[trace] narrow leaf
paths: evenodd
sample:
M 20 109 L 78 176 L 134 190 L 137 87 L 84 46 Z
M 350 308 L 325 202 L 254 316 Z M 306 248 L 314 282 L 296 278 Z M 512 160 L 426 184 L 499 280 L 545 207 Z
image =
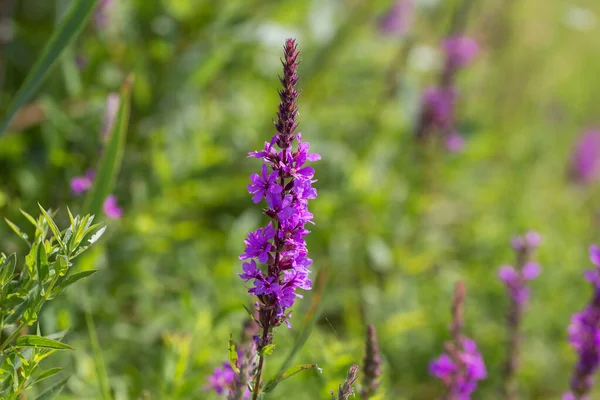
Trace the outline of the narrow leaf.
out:
M 17 261 L 16 255 L 17 254 L 13 253 L 4 259 L 0 268 L 0 286 L 1 286 L 11 281 L 15 270 Z
M 238 361 L 238 355 L 235 344 L 234 345 L 232 334 L 230 334 L 229 341 L 228 351 L 229 359 L 231 365 L 234 371 L 239 374 Z
M 38 396 L 35 400 L 52 400 L 62 391 L 69 379 L 69 376 L 61 381 L 54 385 L 49 388 Z
M 44 243 L 39 243 L 37 249 L 36 262 L 36 266 L 41 289 L 43 295 L 44 291 L 43 287 L 43 283 L 49 275 L 48 259 Z
M 271 343 L 262 348 L 259 353 L 259 356 L 264 356 L 271 355 L 276 345 L 273 343 Z
M 111 130 L 109 138 L 96 169 L 96 176 L 92 187 L 89 191 L 86 197 L 83 208 L 86 213 L 98 215 L 102 209 L 103 204 L 108 195 L 112 192 L 118 173 L 120 169 L 125 147 L 127 130 L 129 119 L 130 110 L 131 88 L 133 79 L 131 75 L 123 85 L 120 92 L 119 105 L 118 112 Z
M 73 1 L 71 7 L 49 40 L 41 54 L 38 58 L 14 97 L 3 120 L 0 124 L 0 135 L 2 135 L 16 112 L 22 106 L 27 102 L 43 82 L 61 54 L 67 46 L 79 33 L 85 24 L 95 5 L 98 0 L 80 0 Z
M 267 393 L 271 391 L 281 382 L 298 373 L 302 371 L 313 369 L 318 367 L 317 364 L 306 364 L 302 365 L 297 365 L 277 374 L 277 375 L 263 385 L 262 392 Z
M 17 338 L 15 346 L 18 347 L 30 347 L 50 349 L 63 350 L 75 350 L 70 346 L 65 344 L 51 339 L 39 336 L 33 335 L 25 335 Z
M 55 367 L 57 368 L 51 368 L 40 373 L 35 379 L 33 383 L 35 383 L 34 384 L 53 376 L 57 374 L 63 370 L 63 368 Z
M 20 228 L 12 222 L 6 218 L 5 219 L 6 222 L 9 226 L 15 233 L 29 244 L 30 244 L 29 239 L 28 241 L 28 236 L 26 233 L 22 232 Z
M 90 276 L 94 274 L 97 270 L 89 270 L 76 273 L 69 276 L 61 282 L 57 284 L 53 292 L 51 297 L 55 297 L 59 294 L 65 289 L 69 286 L 80 280 Z
M 38 203 L 38 205 L 44 218 L 46 221 L 53 235 L 61 247 L 62 248 L 64 248 L 64 244 L 61 238 L 60 230 L 48 212 Z

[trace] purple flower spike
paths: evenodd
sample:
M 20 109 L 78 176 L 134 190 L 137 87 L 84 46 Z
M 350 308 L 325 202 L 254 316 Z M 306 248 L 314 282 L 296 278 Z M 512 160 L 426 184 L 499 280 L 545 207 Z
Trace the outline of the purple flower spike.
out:
M 470 64 L 475 59 L 479 52 L 479 45 L 473 38 L 465 36 L 455 36 L 444 40 L 442 46 L 446 55 L 449 67 L 453 69 L 464 67 Z
M 584 133 L 580 138 L 574 148 L 571 159 L 570 172 L 571 178 L 575 181 L 584 184 L 592 183 L 600 178 L 600 130 L 591 130 Z
M 539 264 L 530 260 L 534 250 L 541 244 L 541 237 L 538 233 L 531 231 L 524 235 L 515 237 L 511 241 L 511 245 L 516 255 L 516 267 L 508 265 L 499 268 L 498 277 L 505 285 L 509 300 L 509 305 L 506 319 L 508 333 L 506 358 L 503 370 L 504 382 L 503 390 L 505 398 L 516 398 L 518 391 L 515 375 L 520 363 L 519 356 L 521 344 L 521 323 L 525 306 L 529 300 L 530 292 L 527 282 L 533 280 L 539 276 L 541 269 Z
M 485 364 L 475 342 L 463 335 L 463 307 L 466 290 L 463 282 L 457 282 L 452 307 L 452 324 L 451 329 L 453 341 L 446 343 L 446 352 L 430 363 L 428 373 L 442 380 L 447 390 L 447 399 L 469 400 L 476 388 L 477 382 L 487 377 L 487 372 Z
M 298 124 L 296 120 L 298 112 L 296 103 L 298 92 L 295 87 L 298 80 L 297 71 L 299 54 L 294 40 L 288 39 L 284 47 L 283 75 L 280 79 L 283 88 L 279 93 L 281 102 L 278 109 L 275 125 L 277 133 L 270 141 L 265 142 L 263 150 L 249 153 L 249 156 L 264 160 L 260 174 L 251 174 L 248 190 L 253 196 L 253 203 L 259 203 L 265 197 L 267 206 L 265 213 L 272 220 L 267 226 L 250 233 L 245 241 L 246 248 L 240 259 L 249 261 L 243 264 L 243 273 L 239 276 L 250 284 L 247 292 L 258 297 L 258 320 L 264 333 L 285 322 L 289 317 L 289 309 L 300 294 L 296 293 L 297 289 L 309 290 L 311 286 L 308 268 L 312 262 L 307 256 L 305 236 L 310 232 L 304 228 L 306 223 L 311 223 L 313 216 L 308 209 L 308 200 L 316 198 L 318 192 L 313 188 L 315 169 L 305 163 L 320 160 L 319 154 L 309 153 L 310 144 L 303 140 L 301 133 L 296 131 Z M 259 349 L 270 343 L 270 335 L 264 334 L 259 344 Z
M 600 267 L 598 264 L 598 252 L 599 250 L 597 246 L 590 246 L 590 259 L 596 268 L 592 271 L 586 271 L 585 278 L 593 284 L 593 297 L 584 310 L 576 313 L 572 316 L 571 323 L 568 329 L 569 341 L 572 346 L 578 354 L 578 360 L 570 384 L 570 392 L 564 394 L 563 399 L 587 399 L 590 391 L 594 382 L 594 377 L 600 366 L 600 286 L 598 278 L 600 274 Z
M 105 215 L 109 218 L 114 219 L 120 219 L 123 214 L 123 210 L 118 206 L 116 197 L 113 195 L 109 195 L 105 200 L 103 206 L 103 211 Z

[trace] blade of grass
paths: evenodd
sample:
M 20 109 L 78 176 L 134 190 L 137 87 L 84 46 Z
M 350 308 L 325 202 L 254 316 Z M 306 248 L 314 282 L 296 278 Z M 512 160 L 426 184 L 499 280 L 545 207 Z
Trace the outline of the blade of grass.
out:
M 322 267 L 318 273 L 315 282 L 315 288 L 311 299 L 311 303 L 308 309 L 295 342 L 290 352 L 280 368 L 278 374 L 284 373 L 292 362 L 296 354 L 303 346 L 306 342 L 321 312 L 321 302 L 327 279 L 326 272 L 326 268 Z
M 96 215 L 101 211 L 104 201 L 113 189 L 122 161 L 126 139 L 130 110 L 131 90 L 134 76 L 130 75 L 120 90 L 118 111 L 105 148 L 97 166 L 94 182 L 85 200 L 83 209 L 86 213 Z
M 66 15 L 58 26 L 23 82 L 12 101 L 0 126 L 0 135 L 2 135 L 13 117 L 20 107 L 26 103 L 43 82 L 54 65 L 70 42 L 79 34 L 96 4 L 97 0 L 79 0 L 71 2 L 73 3 Z
M 98 339 L 93 318 L 89 310 L 85 310 L 85 318 L 91 345 L 94 357 L 94 363 L 95 363 L 98 381 L 101 391 L 103 400 L 112 400 L 106 369 Z

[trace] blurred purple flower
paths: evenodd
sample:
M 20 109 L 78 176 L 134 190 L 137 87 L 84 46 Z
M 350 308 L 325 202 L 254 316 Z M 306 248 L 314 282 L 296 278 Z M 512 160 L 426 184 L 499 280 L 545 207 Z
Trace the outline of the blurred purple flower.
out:
M 480 51 L 478 43 L 472 38 L 467 36 L 453 36 L 443 41 L 442 46 L 447 58 L 447 68 L 454 70 L 455 69 L 464 67 L 471 63 Z
M 589 393 L 594 382 L 594 376 L 600 366 L 600 281 L 598 277 L 600 273 L 600 248 L 592 244 L 589 250 L 591 262 L 597 267 L 592 271 L 587 271 L 585 277 L 593 286 L 594 293 L 592 299 L 585 309 L 572 315 L 571 323 L 568 329 L 569 339 L 570 343 L 577 353 L 579 357 L 570 384 L 571 392 L 564 395 L 562 399 L 585 399 Z
M 466 291 L 465 285 L 461 281 L 457 282 L 452 304 L 452 322 L 451 326 L 452 340 L 444 345 L 447 351 L 429 364 L 429 373 L 442 380 L 447 390 L 446 399 L 452 399 L 469 400 L 472 393 L 476 388 L 477 382 L 486 378 L 487 374 L 486 366 L 474 340 L 468 338 L 463 335 L 463 308 Z
M 459 358 L 457 363 L 450 355 L 445 353 L 430 363 L 429 370 L 430 374 L 442 380 L 449 389 L 449 398 L 470 399 L 472 392 L 476 389 L 477 381 L 485 379 L 487 375 L 486 367 L 482 357 L 477 348 L 476 342 L 469 338 L 463 337 L 461 341 L 462 349 L 458 354 Z
M 236 374 L 229 362 L 223 362 L 222 367 L 214 369 L 213 374 L 207 377 L 209 384 L 204 387 L 204 391 L 214 390 L 216 394 L 221 395 L 230 395 L 236 378 Z
M 570 172 L 572 179 L 578 182 L 588 184 L 600 178 L 600 131 L 596 130 L 589 130 L 582 135 L 576 144 L 572 154 Z
M 464 139 L 460 134 L 456 133 L 452 133 L 446 137 L 446 147 L 449 151 L 453 153 L 457 153 L 462 151 L 465 145 L 465 141 Z
M 98 30 L 102 30 L 106 28 L 109 24 L 110 20 L 110 16 L 111 10 L 114 5 L 114 0 L 98 0 L 94 13 L 94 24 Z
M 410 29 L 412 24 L 414 13 L 414 0 L 397 0 L 388 12 L 381 17 L 379 21 L 379 29 L 382 34 L 389 35 L 405 35 Z
M 447 88 L 437 87 L 429 87 L 424 91 L 422 99 L 421 109 L 421 122 L 424 126 L 433 127 L 442 130 L 448 129 L 452 126 L 454 118 L 454 109 L 458 95 L 456 90 L 452 87 Z
M 101 132 L 101 136 L 104 141 L 108 140 L 111 131 L 117 115 L 119 107 L 120 102 L 119 93 L 110 93 L 107 97 L 106 101 L 105 110 L 103 118 L 103 123 Z
M 113 195 L 109 195 L 105 200 L 103 204 L 103 211 L 106 216 L 112 219 L 120 219 L 123 214 L 123 210 L 118 206 L 116 197 Z
M 91 188 L 95 174 L 95 169 L 88 169 L 84 176 L 80 176 L 72 178 L 70 182 L 71 190 L 77 195 L 81 194 L 85 192 Z
M 504 282 L 512 300 L 521 305 L 525 304 L 529 297 L 529 290 L 525 283 L 538 277 L 541 270 L 540 265 L 534 262 L 530 262 L 525 264 L 520 272 L 515 269 L 514 267 L 509 265 L 501 267 L 498 273 L 500 280 Z

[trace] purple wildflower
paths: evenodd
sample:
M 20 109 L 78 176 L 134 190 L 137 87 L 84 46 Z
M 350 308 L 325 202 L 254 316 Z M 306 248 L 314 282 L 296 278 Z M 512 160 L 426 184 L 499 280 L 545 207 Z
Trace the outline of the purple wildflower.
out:
M 462 335 L 463 323 L 463 307 L 466 290 L 463 282 L 457 282 L 452 305 L 452 324 L 451 329 L 453 341 L 446 343 L 446 352 L 430 363 L 429 370 L 430 374 L 442 380 L 447 390 L 446 399 L 469 400 L 472 393 L 476 388 L 478 381 L 487 378 L 487 372 L 485 364 L 482 357 L 477 348 L 476 342 Z
M 314 182 L 314 168 L 303 165 L 308 161 L 317 161 L 321 156 L 308 152 L 310 144 L 302 141 L 301 133 L 296 131 L 298 124 L 296 120 L 298 112 L 296 101 L 299 93 L 295 87 L 297 83 L 298 53 L 295 40 L 287 39 L 284 46 L 283 75 L 280 79 L 283 89 L 279 91 L 280 100 L 275 125 L 277 132 L 269 142 L 265 142 L 264 150 L 249 153 L 250 157 L 258 158 L 264 161 L 260 175 L 256 174 L 251 175 L 248 190 L 256 204 L 265 198 L 267 206 L 265 213 L 272 220 L 266 227 L 250 233 L 245 242 L 246 247 L 239 259 L 252 261 L 244 263 L 241 278 L 253 285 L 248 288 L 248 293 L 257 297 L 258 324 L 262 330 L 262 336 L 256 340 L 258 353 L 272 342 L 272 329 L 285 322 L 289 326 L 290 310 L 298 296 L 297 289 L 310 290 L 312 282 L 309 278 L 309 268 L 312 262 L 307 256 L 305 236 L 310 232 L 304 228 L 306 223 L 312 222 L 313 215 L 308 211 L 308 200 L 316 198 L 316 190 L 311 186 Z M 257 399 L 260 388 L 264 358 L 261 354 L 257 370 L 252 379 L 253 399 Z M 255 266 L 257 260 L 261 265 Z
M 123 212 L 122 208 L 118 206 L 116 197 L 113 195 L 109 195 L 105 200 L 103 204 L 103 211 L 106 216 L 112 219 L 121 219 Z
M 315 161 L 321 158 L 318 154 L 309 153 L 309 143 L 302 141 L 301 133 L 296 133 L 297 100 L 298 92 L 295 88 L 298 78 L 296 74 L 298 64 L 295 40 L 288 39 L 284 48 L 284 74 L 280 81 L 284 88 L 280 92 L 281 103 L 278 112 L 278 118 L 275 124 L 278 134 L 265 144 L 263 151 L 248 153 L 252 157 L 263 159 L 264 163 L 260 174 L 251 174 L 248 190 L 253 196 L 253 202 L 258 203 L 265 197 L 267 206 L 265 214 L 273 220 L 267 226 L 250 233 L 245 241 L 246 249 L 239 259 L 252 261 L 243 265 L 244 273 L 239 275 L 246 281 L 252 280 L 253 286 L 249 288 L 249 293 L 259 297 L 259 320 L 265 329 L 282 324 L 288 317 L 286 310 L 294 304 L 298 288 L 308 290 L 311 286 L 308 269 L 312 261 L 308 258 L 304 238 L 308 232 L 303 226 L 314 218 L 308 210 L 308 200 L 316 198 L 316 191 L 313 187 L 314 168 L 304 165 L 308 161 Z M 263 270 L 256 266 L 256 262 L 264 265 Z M 297 145 L 293 146 L 296 138 Z
M 587 184 L 600 179 L 600 130 L 589 130 L 582 135 L 578 141 L 573 151 L 571 160 L 570 173 L 572 179 L 577 182 Z
M 256 231 L 250 233 L 244 242 L 246 246 L 245 252 L 239 258 L 242 260 L 253 258 L 258 258 L 259 262 L 264 264 L 267 263 L 272 246 L 271 240 L 275 237 L 276 232 L 271 223 L 269 223 L 266 227 L 257 229 Z
M 589 251 L 591 260 L 596 268 L 592 271 L 587 271 L 585 277 L 593 286 L 594 291 L 592 299 L 585 309 L 572 315 L 571 323 L 568 329 L 569 341 L 577 353 L 579 358 L 573 375 L 570 384 L 571 391 L 563 396 L 563 399 L 574 399 L 579 400 L 586 399 L 594 382 L 594 375 L 600 366 L 600 281 L 598 278 L 600 275 L 600 248 L 592 244 Z
M 443 41 L 442 46 L 443 50 L 446 55 L 446 61 L 436 86 L 430 87 L 423 92 L 419 117 L 416 129 L 416 137 L 422 142 L 437 141 L 441 139 L 447 150 L 451 152 L 460 152 L 464 146 L 464 139 L 458 131 L 456 124 L 456 108 L 458 100 L 458 93 L 454 85 L 455 76 L 459 68 L 469 65 L 479 52 L 479 46 L 474 39 L 464 36 L 452 36 Z
M 224 362 L 221 368 L 215 368 L 212 375 L 208 377 L 209 384 L 203 388 L 205 391 L 214 390 L 216 394 L 229 396 L 231 394 L 236 377 L 236 374 L 229 362 Z
M 379 22 L 379 29 L 382 34 L 387 35 L 405 35 L 411 27 L 414 13 L 414 0 L 397 0 L 386 14 L 382 16 Z
M 541 242 L 541 236 L 536 232 L 530 231 L 524 235 L 513 238 L 511 244 L 516 254 L 516 268 L 510 265 L 501 266 L 498 272 L 499 279 L 505 284 L 509 297 L 509 306 L 507 314 L 507 328 L 508 332 L 507 347 L 507 353 L 503 371 L 504 377 L 504 398 L 513 399 L 517 397 L 517 386 L 515 375 L 519 365 L 519 356 L 521 344 L 521 335 L 520 330 L 524 309 L 529 297 L 529 289 L 526 282 L 533 280 L 539 276 L 541 269 L 538 263 L 531 261 L 532 254 Z
M 476 58 L 480 51 L 478 43 L 473 38 L 466 36 L 453 36 L 443 41 L 442 46 L 447 58 L 447 68 L 455 69 L 467 66 Z
M 72 178 L 70 184 L 72 190 L 77 196 L 85 192 L 91 188 L 95 174 L 95 169 L 88 169 L 85 174 L 85 175 Z

